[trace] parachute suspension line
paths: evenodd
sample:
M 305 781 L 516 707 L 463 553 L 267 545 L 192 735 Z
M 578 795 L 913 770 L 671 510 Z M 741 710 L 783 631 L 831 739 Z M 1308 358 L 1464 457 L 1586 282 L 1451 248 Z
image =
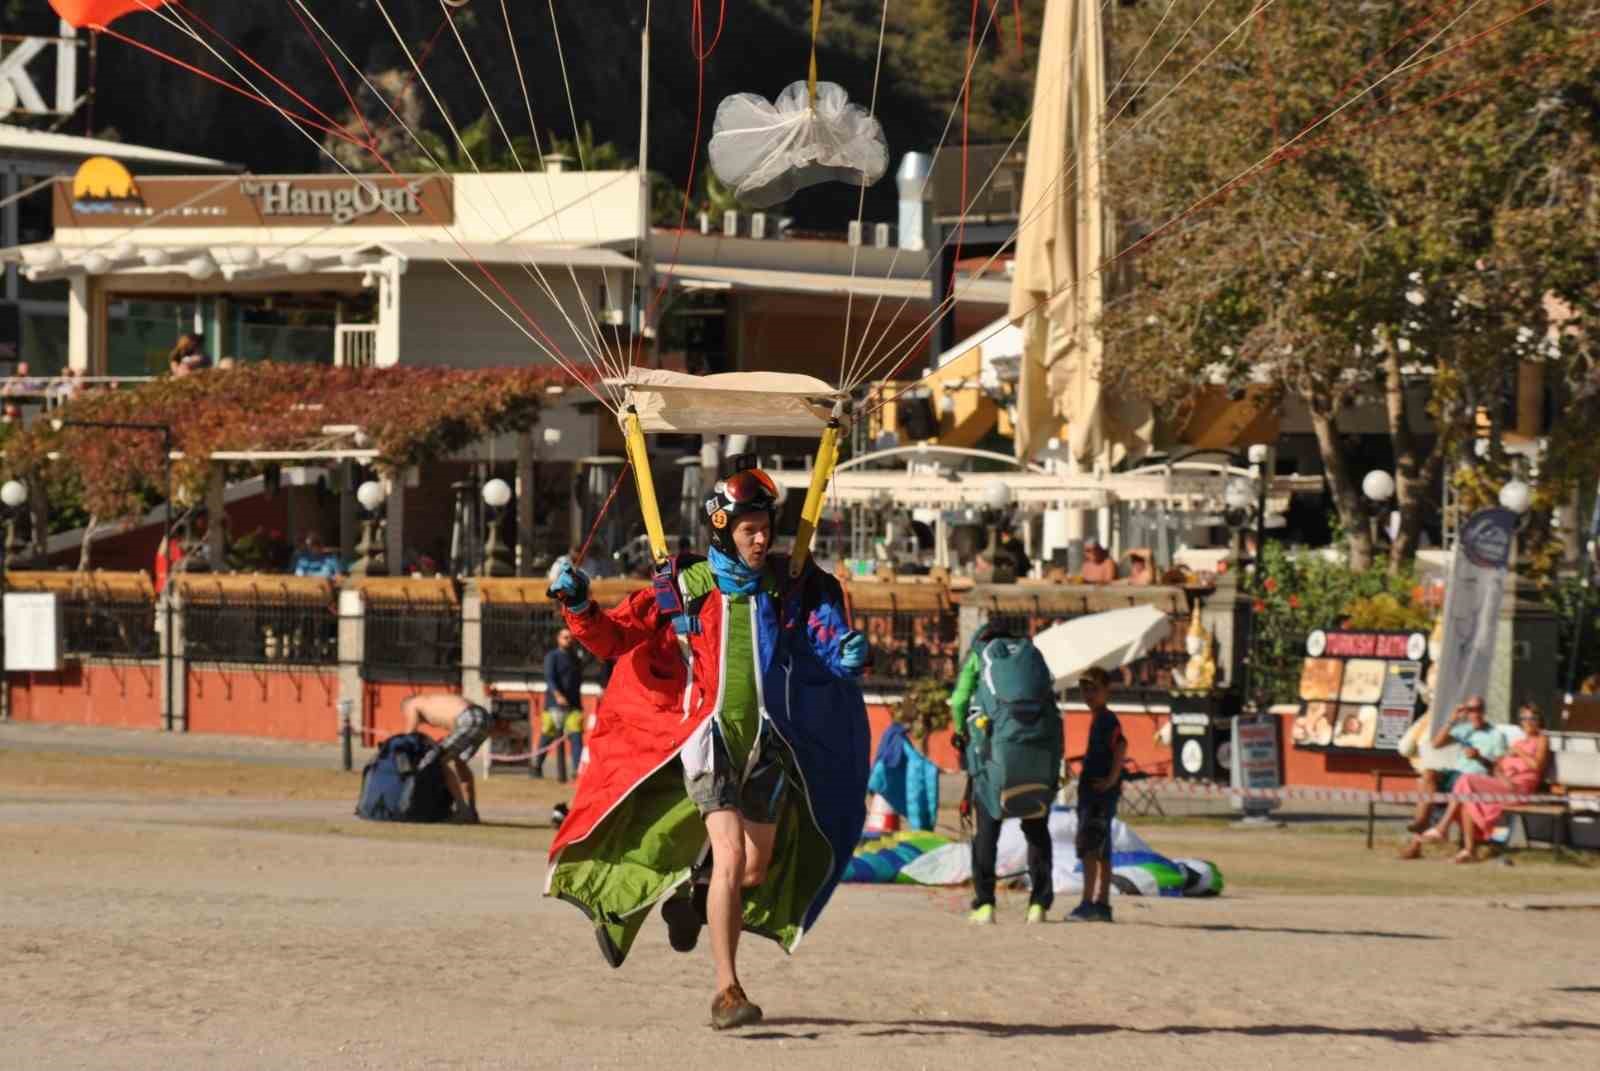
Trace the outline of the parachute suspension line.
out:
M 841 339 L 840 365 L 838 384 L 844 384 L 852 320 L 854 288 L 862 242 L 852 248 L 850 280 L 851 284 L 847 289 L 846 319 Z M 872 88 L 868 111 L 869 117 L 876 118 L 876 107 L 883 56 L 889 0 L 883 0 Z M 866 185 L 861 185 L 858 196 L 857 230 L 863 225 Z
M 836 402 L 822 435 L 792 549 L 789 570 L 791 579 L 798 578 L 802 573 L 809 557 L 814 534 L 820 522 L 827 487 L 839 456 L 839 438 L 845 402 L 842 398 Z
M 466 145 L 457 125 L 453 120 L 428 79 L 422 72 L 417 62 L 382 0 L 375 0 L 375 5 L 389 27 L 396 42 L 406 56 L 422 85 L 449 129 L 458 147 L 475 172 L 481 175 L 482 171 Z M 559 351 L 559 347 L 537 323 L 532 316 L 527 313 L 496 278 L 479 264 L 480 269 L 484 271 L 502 294 L 529 322 L 530 326 L 545 340 L 551 350 Z M 510 217 L 504 206 L 493 192 L 492 185 L 484 188 L 489 191 L 491 199 L 509 225 Z M 466 253 L 466 248 L 457 237 L 456 243 Z M 590 363 L 598 369 L 602 367 L 590 357 Z M 552 299 L 558 308 L 562 307 L 559 300 Z M 581 334 L 575 332 L 575 337 L 579 338 L 581 346 Z M 302 6 L 304 10 L 304 0 L 296 0 Z M 393 171 L 386 162 L 385 168 Z M 453 19 L 450 26 L 455 27 Z M 493 106 L 491 101 L 490 106 L 492 112 Z M 602 374 L 602 387 L 604 385 Z M 590 393 L 595 393 L 592 388 Z
M 501 0 L 502 16 L 524 103 L 528 124 L 540 170 L 545 171 L 545 156 L 531 101 L 524 68 L 510 19 L 507 0 Z M 578 283 L 575 271 L 569 263 L 568 269 L 574 288 L 578 293 L 591 325 L 591 336 L 597 349 L 603 351 L 604 347 L 595 324 L 596 320 L 588 304 L 586 293 Z M 559 240 L 565 241 L 565 237 L 560 219 L 562 208 L 557 206 L 554 192 L 550 190 L 551 218 Z M 501 129 L 519 169 L 523 173 L 532 195 L 534 186 L 523 167 L 520 157 L 502 125 Z M 621 388 L 610 384 L 605 385 L 617 408 L 621 406 L 623 399 Z M 621 366 L 620 353 L 616 365 Z M 483 94 L 488 98 L 486 89 Z
M 814 109 L 817 101 L 818 69 L 817 53 L 822 11 L 822 0 L 812 0 L 810 54 L 807 86 L 808 90 L 808 104 Z
M 447 26 L 453 22 L 453 15 L 450 8 L 445 7 L 439 24 L 431 35 L 418 51 L 417 58 L 418 69 L 427 62 Z M 401 90 L 401 95 L 415 80 L 412 72 L 406 72 Z
M 1103 155 L 1109 155 L 1110 151 L 1128 140 L 1143 122 L 1156 112 L 1165 101 L 1216 54 L 1227 40 L 1231 39 L 1242 27 L 1267 9 L 1276 0 L 1267 0 L 1251 12 L 1231 32 L 1188 71 L 1178 81 L 1156 104 L 1133 120 L 1132 125 L 1122 132 L 1118 139 L 1105 149 Z M 1311 129 L 1330 119 L 1365 95 L 1370 93 L 1388 79 L 1422 64 L 1416 61 L 1417 56 L 1480 4 L 1484 0 L 1474 0 L 1465 10 L 1461 11 L 1442 29 L 1434 35 L 1380 80 L 1353 98 L 1346 101 L 1320 120 L 1312 125 Z M 1351 79 L 1346 82 L 1328 101 L 1329 105 L 1341 98 L 1358 79 L 1371 70 L 1373 66 L 1402 42 L 1409 39 L 1440 15 L 1440 9 L 1436 9 L 1406 30 L 1398 40 L 1375 59 L 1369 62 Z M 1077 162 L 1075 159 L 1070 167 L 1065 167 L 1048 184 L 1037 205 L 1022 217 L 1007 244 L 1016 238 L 1026 226 L 1052 203 L 1048 195 L 1058 183 L 1071 178 L 1076 172 Z M 1167 52 L 1157 64 L 1154 70 L 1146 77 L 1137 90 L 1130 94 L 1120 110 L 1107 121 L 1107 128 L 1120 117 L 1129 105 L 1150 82 L 1182 42 L 1193 30 L 1200 19 L 1196 18 L 1185 30 L 1177 42 Z M 923 326 L 930 323 L 938 314 L 939 308 L 937 308 L 913 327 L 911 337 L 914 341 L 908 345 L 904 340 L 891 348 L 891 352 L 907 346 L 908 355 L 895 364 L 896 371 L 910 353 L 914 353 L 921 340 L 926 338 L 930 332 L 922 330 Z M 880 344 L 888 335 L 894 324 L 898 323 L 899 315 L 908 304 L 910 299 L 905 299 L 890 325 L 886 326 L 879 339 Z M 862 375 L 856 383 L 863 381 L 888 363 L 889 358 L 883 358 L 872 365 L 871 371 Z M 1166 18 L 1165 13 L 1162 19 L 1139 51 L 1139 56 L 1145 52 Z M 981 275 L 1006 248 L 1003 244 L 995 255 L 988 260 L 980 270 Z M 940 309 L 947 304 L 954 304 L 955 295 L 953 291 L 950 296 L 940 303 Z M 1549 0 L 1540 0 L 1522 13 L 1524 14 L 1549 2 Z M 1131 65 L 1118 80 L 1119 86 L 1131 69 Z M 1483 32 L 1492 33 L 1500 27 L 1497 26 Z M 992 337 L 992 333 L 984 336 L 980 341 Z M 1216 0 L 1211 0 L 1206 9 L 1208 10 Z M 1446 0 L 1448 5 L 1458 0 Z M 1015 144 L 1017 139 L 1015 135 L 1011 144 Z M 1115 94 L 1115 85 L 1110 93 Z M 898 398 L 903 391 L 893 396 Z M 922 376 L 915 382 L 920 384 Z M 871 351 L 876 354 L 877 346 Z M 1512 15 L 1513 20 L 1520 15 Z M 1286 151 L 1286 147 L 1276 151 Z M 1007 151 L 1003 156 L 1010 152 L 1009 145 Z M 1446 50 L 1441 56 L 1452 50 Z M 1434 62 L 1430 60 L 1421 63 Z M 991 171 L 991 178 L 995 172 Z M 1453 49 L 1460 46 L 1452 46 Z M 1026 120 L 1024 126 L 1028 125 Z
M 181 18 L 163 7 L 151 11 L 172 27 L 199 44 L 256 93 L 259 99 L 276 111 L 348 176 L 358 183 L 370 180 L 355 173 L 293 119 L 286 109 L 263 95 L 251 80 Z M 565 372 L 586 389 L 603 405 L 608 404 L 568 362 L 547 335 L 542 342 L 494 300 L 456 264 L 446 261 L 453 271 L 516 327 L 538 348 L 544 352 Z M 535 331 L 544 334 L 538 325 L 470 251 L 456 238 L 456 243 L 463 253 L 518 311 Z M 392 177 L 399 177 L 387 160 L 374 149 L 365 146 Z M 303 0 L 296 0 L 326 37 L 326 31 L 304 5 Z M 412 222 L 398 213 L 390 213 L 409 229 L 414 229 Z M 443 226 L 429 211 L 433 225 Z M 348 55 L 339 49 L 341 56 L 350 64 Z M 338 48 L 337 41 L 330 36 L 328 40 Z
M 270 80 L 300 104 L 325 122 L 346 131 L 353 140 L 357 135 L 324 111 L 238 46 L 233 44 L 201 16 L 177 0 L 168 0 L 169 6 L 176 8 L 189 18 L 196 22 L 229 47 L 231 51 Z M 148 10 L 152 9 L 147 0 L 138 0 L 140 6 Z M 366 142 L 372 142 L 370 130 Z
M 881 293 L 875 297 L 871 312 L 864 321 L 866 325 L 850 362 L 850 370 L 855 368 L 865 347 L 870 328 L 882 306 L 883 298 Z M 952 129 L 960 102 L 959 94 L 947 114 L 946 120 L 932 154 L 932 161 L 935 166 Z M 896 247 L 884 274 L 886 279 L 891 277 L 903 251 L 896 242 Z M 979 37 L 980 45 L 985 41 L 994 22 L 995 9 L 991 8 L 990 14 Z M 843 377 L 847 381 L 854 378 L 850 371 Z M 882 333 L 886 336 L 891 327 L 885 327 Z M 967 74 L 972 70 L 969 62 Z M 909 297 L 902 305 L 909 302 Z
M 584 320 L 590 336 L 590 344 L 583 341 L 583 330 L 573 320 L 540 266 L 532 261 L 518 261 L 519 265 L 530 280 L 542 287 L 592 364 L 602 372 L 602 385 L 615 374 L 597 326 L 597 321 L 584 290 L 578 283 L 575 269 L 568 263 L 567 270 L 584 310 Z M 523 179 L 533 200 L 534 187 L 489 92 L 456 24 L 451 19 L 449 24 L 471 73 Z M 491 195 L 509 230 L 511 223 L 509 215 L 497 197 Z M 482 174 L 475 160 L 471 160 L 475 172 Z M 613 401 L 620 401 L 614 394 Z
M 600 235 L 598 213 L 594 203 L 592 183 L 588 173 L 588 162 L 585 158 L 584 140 L 578 125 L 568 69 L 565 59 L 554 0 L 547 0 L 553 36 L 557 51 L 558 62 L 566 97 L 580 173 L 584 176 L 585 190 L 596 242 Z M 616 356 L 615 362 L 623 379 L 629 359 L 624 353 L 619 329 L 613 325 L 612 333 Z M 609 295 L 610 285 L 602 272 L 603 287 Z M 582 296 L 587 310 L 587 296 Z M 487 90 L 484 97 L 488 101 Z M 491 111 L 494 105 L 490 102 Z
M 931 326 L 922 331 L 923 326 L 934 324 L 946 308 L 955 306 L 957 295 L 953 286 L 950 294 L 913 328 L 909 346 L 904 339 L 890 347 L 888 353 L 874 361 L 872 359 L 909 303 L 909 298 L 903 300 L 890 324 L 886 326 L 868 359 L 868 369 L 860 375 L 858 382 L 871 377 L 886 366 L 892 366 L 891 378 L 931 332 Z M 1101 149 L 1101 158 L 1108 156 L 1110 151 L 1129 139 L 1142 123 L 1148 120 L 1171 95 L 1212 59 L 1221 48 L 1262 12 L 1277 0 L 1264 0 L 1261 4 L 1245 15 L 1211 50 L 1180 77 L 1175 85 L 1153 106 L 1136 117 L 1115 142 Z M 1079 160 L 1074 159 L 1069 166 L 1065 160 L 1042 192 L 1035 206 L 1024 214 L 1010 236 L 980 268 L 977 274 L 981 276 L 1007 247 L 1020 235 L 1024 227 L 1041 213 L 1048 210 L 1053 203 L 1052 191 L 1076 174 Z M 1183 32 L 1136 91 L 1129 97 L 1130 101 L 1137 96 L 1200 22 L 1198 16 Z M 930 258 L 923 275 L 934 266 L 938 258 Z M 1146 50 L 1156 31 L 1152 31 L 1140 53 Z M 1215 4 L 1216 0 L 1209 1 L 1201 16 Z M 963 204 L 963 214 L 970 209 L 970 204 Z M 1012 142 L 1013 146 L 1021 133 L 1020 129 Z M 1023 125 L 1031 123 L 1032 112 Z M 904 354 L 896 359 L 895 354 L 903 350 Z M 1156 30 L 1166 21 L 1164 16 Z M 995 171 L 991 170 L 991 180 Z
M 310 28 L 304 17 L 291 0 L 285 0 L 285 5 L 300 25 L 317 50 L 342 93 L 353 114 L 360 123 L 367 136 L 367 142 L 370 147 L 376 147 L 378 143 L 376 135 L 361 109 L 357 104 L 353 94 L 320 41 Z
M 969 25 L 968 61 L 961 91 L 960 203 L 964 207 L 957 222 L 955 247 L 948 284 L 948 294 L 954 298 L 965 231 L 965 221 L 971 204 L 968 200 L 969 136 L 969 118 L 972 83 L 977 55 L 976 26 L 979 0 L 973 0 Z M 955 316 L 955 304 L 952 300 L 949 314 L 953 324 Z M 1085 0 L 1091 5 L 1095 0 Z M 937 315 L 934 322 L 939 323 Z
M 614 483 L 585 539 L 573 564 L 576 569 L 586 559 L 591 545 L 604 519 L 621 488 L 626 481 L 629 470 L 633 468 L 632 461 L 627 461 Z
M 640 105 L 637 167 L 640 183 L 640 215 L 633 242 L 633 266 L 629 270 L 628 301 L 628 315 L 638 341 L 637 350 L 641 354 L 655 336 L 644 320 L 654 261 L 653 238 L 653 193 L 649 159 L 649 127 L 652 2 L 646 0 L 640 39 Z M 635 355 L 635 347 L 630 344 L 629 359 L 631 363 Z M 639 275 L 642 267 L 645 279 L 643 287 L 639 284 Z
M 661 512 L 655 490 L 647 446 L 636 410 L 630 403 L 622 415 L 622 426 L 628 458 L 634 470 L 642 513 L 653 561 L 657 566 L 669 558 Z
M 863 368 L 871 366 L 874 372 L 887 362 L 882 359 L 875 360 L 884 346 L 888 341 L 890 335 L 908 306 L 910 297 L 903 299 L 888 323 L 882 329 L 863 359 L 857 363 Z M 1128 96 L 1121 109 L 1106 122 L 1106 129 L 1118 120 L 1123 112 L 1146 86 L 1165 65 L 1177 48 L 1188 36 L 1199 22 L 1197 17 L 1184 31 L 1179 37 L 1177 41 L 1157 63 L 1138 90 Z M 1126 68 L 1107 96 L 1114 96 L 1117 90 L 1123 83 L 1131 72 L 1138 58 L 1147 51 L 1164 25 L 1177 1 L 1172 0 L 1168 8 L 1146 39 L 1136 54 L 1135 60 Z M 1010 152 L 1032 119 L 1031 109 L 1029 114 L 1014 136 L 1005 153 L 1001 154 L 996 163 L 978 194 L 974 196 L 973 204 L 983 191 L 998 172 L 999 164 Z M 1117 143 L 1106 147 L 1105 153 L 1130 137 L 1155 109 L 1150 109 L 1134 119 L 1132 126 L 1123 132 Z M 1058 173 L 1046 187 L 1046 193 L 1065 177 L 1069 177 L 1076 172 L 1077 161 L 1073 160 L 1069 170 L 1063 161 L 1063 167 L 1065 175 Z M 926 334 L 917 335 L 918 330 L 940 314 L 940 308 L 936 308 L 916 326 L 912 330 L 912 334 L 919 338 L 925 338 Z M 925 278 L 928 274 L 938 263 L 938 256 L 930 257 L 918 278 Z M 852 378 L 858 383 L 870 378 L 871 373 L 864 371 Z M 1035 209 L 1033 215 L 1037 215 L 1049 202 L 1048 197 L 1041 197 L 1040 207 Z M 947 247 L 954 236 L 954 231 L 951 236 L 947 236 L 939 248 L 940 254 Z M 1191 68 L 1190 74 L 1211 59 L 1209 55 Z M 946 125 L 947 134 L 956 109 L 953 107 Z M 987 26 L 984 32 L 980 37 L 978 43 L 980 50 L 987 35 Z M 954 287 L 946 301 L 954 305 L 955 298 Z M 858 351 L 866 349 L 866 336 L 862 337 Z M 1255 13 L 1251 12 L 1242 20 L 1241 25 L 1248 23 Z M 1109 5 L 1109 0 L 1101 4 L 1102 16 Z M 898 348 L 902 343 L 897 343 L 890 346 L 891 353 Z M 1014 230 L 1013 235 L 1019 234 L 1023 225 L 1019 223 L 1018 227 Z M 970 210 L 971 203 L 963 205 L 963 212 Z M 1217 0 L 1211 0 L 1206 7 L 1207 11 Z M 956 103 L 960 104 L 962 96 L 958 93 Z M 893 270 L 893 260 L 889 269 Z M 941 138 L 941 148 L 943 143 L 943 138 Z M 1185 74 L 1185 81 L 1189 74 Z
M 691 156 L 684 188 L 684 195 L 667 271 L 660 274 L 662 280 L 656 289 L 644 318 L 647 324 L 652 323 L 659 314 L 662 302 L 669 288 L 672 270 L 676 267 L 697 171 L 699 148 L 703 129 L 705 82 L 705 65 L 718 46 L 725 24 L 726 0 L 719 0 L 719 15 L 717 29 L 708 46 L 705 41 L 702 0 L 692 0 L 690 42 L 697 65 L 696 90 L 695 131 L 691 144 Z
M 1552 0 L 1538 0 L 1491 26 L 1419 62 L 1415 58 L 1483 1 L 1476 0 L 1409 55 L 1401 64 L 1315 120 L 1288 141 L 1170 219 L 1101 263 L 1091 274 L 1099 274 L 1139 248 L 1158 239 L 1187 218 L 1214 203 L 1231 190 L 1277 166 L 1298 158 L 1318 146 L 1423 111 L 1466 93 L 1495 84 L 1504 76 L 1498 73 L 1458 87 L 1403 112 L 1394 113 L 1375 122 L 1334 131 L 1296 148 L 1301 139 L 1372 93 L 1396 75 L 1421 67 L 1428 70 L 1441 64 L 1451 54 L 1459 55 L 1513 22 L 1547 5 Z M 897 400 L 927 377 L 922 377 L 874 405 L 865 415 L 874 413 Z M 1069 281 L 1036 302 L 1028 311 L 1039 308 L 1079 284 Z M 1555 52 L 1537 55 L 1510 73 L 1520 73 L 1550 60 Z M 979 346 L 1004 327 L 1000 326 L 978 338 Z M 1582 43 L 1600 36 L 1600 32 L 1583 37 Z
M 312 127 L 362 148 L 366 147 L 360 139 L 352 136 L 341 128 L 327 125 L 311 118 L 286 109 L 258 92 L 243 89 L 195 65 L 122 33 L 108 26 L 94 26 L 90 28 L 166 61 L 182 69 L 199 76 L 232 92 L 279 111 L 286 118 L 295 123 Z M 150 9 L 154 14 L 158 9 Z

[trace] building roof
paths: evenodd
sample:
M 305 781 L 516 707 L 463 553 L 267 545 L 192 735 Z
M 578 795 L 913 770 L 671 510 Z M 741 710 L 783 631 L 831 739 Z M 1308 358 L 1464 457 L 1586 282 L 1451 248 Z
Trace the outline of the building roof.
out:
M 164 166 L 197 168 L 209 171 L 243 171 L 239 165 L 216 159 L 102 139 L 33 130 L 0 122 L 0 154 L 24 154 L 49 157 L 82 158 L 99 155 L 111 156 L 126 163 L 140 163 Z
M 373 244 L 362 251 L 385 252 L 408 260 L 429 261 L 477 262 L 485 264 L 534 264 L 581 268 L 630 270 L 640 268 L 639 262 L 610 248 L 529 242 L 515 243 L 466 242 L 442 241 L 387 241 Z
M 655 271 L 664 276 L 670 276 L 681 285 L 695 285 L 734 289 L 879 297 L 929 303 L 932 299 L 932 284 L 925 278 L 887 278 L 864 273 L 854 275 L 752 268 L 743 266 L 657 263 Z M 959 302 L 1006 305 L 1009 295 L 1009 280 L 972 280 L 960 279 L 956 288 Z

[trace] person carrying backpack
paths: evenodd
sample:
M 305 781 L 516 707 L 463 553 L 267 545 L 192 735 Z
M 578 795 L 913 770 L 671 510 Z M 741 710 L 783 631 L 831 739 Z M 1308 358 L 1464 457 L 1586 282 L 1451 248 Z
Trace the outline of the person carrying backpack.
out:
M 1015 638 L 1000 625 L 988 625 L 978 635 L 951 697 L 956 744 L 968 774 L 976 828 L 971 845 L 974 896 L 968 922 L 981 925 L 993 924 L 996 856 L 1002 820 L 1019 817 L 1028 846 L 1028 869 L 1031 886 L 1027 923 L 1042 923 L 1054 900 L 1053 853 L 1048 824 L 1050 806 L 1058 786 L 1063 747 L 1061 720 L 1050 671 L 1031 640 Z

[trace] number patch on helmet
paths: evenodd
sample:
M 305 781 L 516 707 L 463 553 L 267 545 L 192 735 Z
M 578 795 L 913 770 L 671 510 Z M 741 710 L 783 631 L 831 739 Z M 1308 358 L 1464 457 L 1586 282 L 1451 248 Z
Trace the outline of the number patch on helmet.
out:
M 720 509 L 711 515 L 710 522 L 712 527 L 719 530 L 725 528 L 728 523 L 728 516 L 725 510 Z

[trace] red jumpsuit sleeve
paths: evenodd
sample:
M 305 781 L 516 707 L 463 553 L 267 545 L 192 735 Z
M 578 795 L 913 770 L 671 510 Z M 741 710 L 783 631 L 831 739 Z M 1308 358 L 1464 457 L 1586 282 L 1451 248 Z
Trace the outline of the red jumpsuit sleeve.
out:
M 580 643 L 599 659 L 612 660 L 651 638 L 655 634 L 658 612 L 654 590 L 646 588 L 634 593 L 616 607 L 601 612 L 593 603 L 583 612 L 577 613 L 564 609 L 566 623 Z

